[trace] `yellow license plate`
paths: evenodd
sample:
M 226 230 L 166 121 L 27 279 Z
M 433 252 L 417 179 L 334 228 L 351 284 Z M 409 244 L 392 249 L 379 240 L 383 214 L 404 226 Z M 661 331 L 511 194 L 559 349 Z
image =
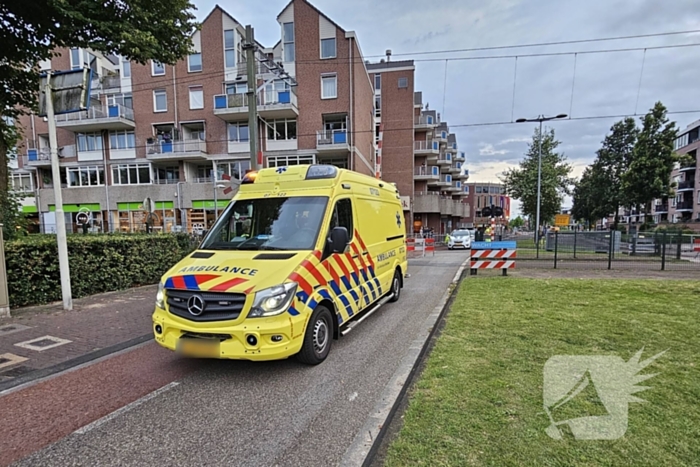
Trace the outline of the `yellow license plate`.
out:
M 204 358 L 216 358 L 220 357 L 220 353 L 219 342 L 201 339 L 180 339 L 178 343 L 178 352 L 184 356 Z

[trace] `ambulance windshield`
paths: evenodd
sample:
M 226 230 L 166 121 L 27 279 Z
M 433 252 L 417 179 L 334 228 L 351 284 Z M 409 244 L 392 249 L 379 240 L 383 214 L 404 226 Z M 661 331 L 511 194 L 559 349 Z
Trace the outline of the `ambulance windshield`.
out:
M 328 197 L 295 197 L 283 198 L 240 199 L 229 205 L 204 240 L 200 248 L 211 250 L 310 250 L 314 249 L 328 201 Z

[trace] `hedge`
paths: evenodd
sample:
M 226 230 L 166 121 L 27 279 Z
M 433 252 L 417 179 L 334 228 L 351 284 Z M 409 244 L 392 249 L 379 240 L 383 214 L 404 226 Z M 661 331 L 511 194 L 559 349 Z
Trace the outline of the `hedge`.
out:
M 157 283 L 165 272 L 193 250 L 195 246 L 187 234 L 116 235 L 107 234 L 103 235 L 70 235 L 67 240 L 73 299 L 99 293 L 121 290 L 137 286 Z M 6 243 L 5 248 L 10 304 L 12 308 L 58 301 L 62 299 L 56 237 L 52 235 L 36 235 L 24 237 Z

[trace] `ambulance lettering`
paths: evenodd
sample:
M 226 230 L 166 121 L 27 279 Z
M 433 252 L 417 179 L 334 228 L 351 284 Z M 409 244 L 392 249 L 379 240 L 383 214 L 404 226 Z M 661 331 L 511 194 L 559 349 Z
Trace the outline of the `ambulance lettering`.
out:
M 252 277 L 256 275 L 258 271 L 257 269 L 249 268 L 244 268 L 233 266 L 226 266 L 222 267 L 218 266 L 192 266 L 188 267 L 185 267 L 179 270 L 178 273 L 195 272 L 211 272 L 226 273 L 244 275 Z

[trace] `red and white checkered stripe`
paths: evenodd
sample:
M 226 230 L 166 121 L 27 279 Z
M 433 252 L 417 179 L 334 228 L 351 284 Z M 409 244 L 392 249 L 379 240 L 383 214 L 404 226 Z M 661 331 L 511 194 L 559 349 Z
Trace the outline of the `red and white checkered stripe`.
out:
M 384 124 L 380 123 L 379 128 L 379 132 L 377 146 L 377 155 L 376 159 L 375 168 L 376 178 L 381 179 L 382 169 L 381 161 L 382 157 L 382 151 L 383 129 L 383 125 Z
M 510 269 L 515 268 L 515 261 L 513 260 L 499 261 L 485 260 L 480 260 L 476 261 L 472 260 L 471 263 L 471 269 Z
M 516 250 L 472 250 L 471 255 L 472 259 L 477 258 L 516 258 Z

